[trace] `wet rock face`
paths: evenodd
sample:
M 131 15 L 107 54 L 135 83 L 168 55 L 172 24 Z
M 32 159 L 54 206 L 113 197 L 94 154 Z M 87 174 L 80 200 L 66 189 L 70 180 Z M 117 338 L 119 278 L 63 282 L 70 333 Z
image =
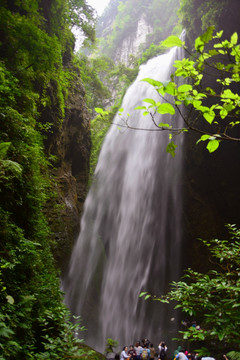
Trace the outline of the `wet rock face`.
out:
M 90 117 L 85 104 L 84 95 L 84 90 L 79 79 L 72 87 L 68 100 L 65 113 L 65 117 L 61 127 L 57 129 L 48 138 L 45 145 L 47 152 L 54 155 L 56 159 L 52 173 L 54 177 L 54 188 L 55 196 L 54 200 L 49 203 L 46 211 L 55 245 L 53 250 L 55 258 L 63 273 L 70 255 L 73 244 L 80 230 L 80 219 L 87 190 L 89 167 L 89 161 L 91 145 L 90 134 Z M 54 109 L 50 112 L 54 114 Z M 45 116 L 50 116 L 49 112 Z
M 152 33 L 153 29 L 151 25 L 147 23 L 147 22 L 143 15 L 139 20 L 137 26 L 136 31 L 130 34 L 123 40 L 121 45 L 118 49 L 116 53 L 115 61 L 121 63 L 121 62 L 128 66 L 130 65 L 129 62 L 129 58 L 130 54 L 134 55 L 135 56 L 140 56 L 141 54 L 140 45 L 144 44 L 146 40 L 148 34 Z

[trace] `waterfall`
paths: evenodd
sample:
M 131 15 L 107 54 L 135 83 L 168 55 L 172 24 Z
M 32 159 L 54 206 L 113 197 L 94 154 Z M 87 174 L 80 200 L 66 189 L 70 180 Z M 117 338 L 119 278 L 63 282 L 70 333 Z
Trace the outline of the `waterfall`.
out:
M 160 340 L 167 340 L 171 338 L 177 322 L 174 311 L 159 302 L 147 301 L 139 297 L 140 291 L 149 291 L 153 294 L 163 294 L 168 288 L 169 281 L 178 280 L 181 263 L 181 209 L 182 135 L 178 135 L 176 141 L 178 145 L 175 158 L 166 152 L 166 146 L 169 141 L 169 133 L 165 131 L 138 131 L 119 127 L 112 125 L 104 141 L 95 172 L 94 180 L 87 197 L 81 222 L 81 232 L 72 252 L 68 273 L 63 282 L 66 304 L 74 315 L 80 315 L 86 328 L 86 343 L 103 352 L 107 337 L 117 340 L 122 347 L 142 338 L 149 338 L 156 346 Z M 160 101 L 155 89 L 145 82 L 139 81 L 147 77 L 162 81 L 169 80 L 174 60 L 182 56 L 182 49 L 174 48 L 167 53 L 154 58 L 141 67 L 137 78 L 127 91 L 122 104 L 124 111 L 121 117 L 117 114 L 113 123 L 120 123 L 122 117 L 128 117 L 129 125 L 140 128 L 156 129 L 149 116 L 143 116 L 141 110 L 133 110 L 138 106 L 143 105 L 142 99 L 151 98 Z M 181 119 L 170 117 L 175 127 L 181 125 Z M 169 119 L 169 115 L 159 115 L 157 121 L 164 122 Z

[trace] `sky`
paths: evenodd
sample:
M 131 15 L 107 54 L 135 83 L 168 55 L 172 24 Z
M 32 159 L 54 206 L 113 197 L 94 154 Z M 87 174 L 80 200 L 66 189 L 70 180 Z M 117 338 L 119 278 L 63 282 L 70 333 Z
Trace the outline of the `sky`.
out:
M 97 11 L 98 15 L 101 15 L 104 9 L 105 9 L 109 2 L 109 0 L 87 0 L 87 3 L 93 7 Z

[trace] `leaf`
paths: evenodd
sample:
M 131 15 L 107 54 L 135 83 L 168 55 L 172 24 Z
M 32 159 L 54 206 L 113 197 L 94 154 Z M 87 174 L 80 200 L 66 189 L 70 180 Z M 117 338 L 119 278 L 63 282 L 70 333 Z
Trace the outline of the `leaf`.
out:
M 169 82 L 164 88 L 165 92 L 169 94 L 174 96 L 176 91 L 176 86 L 173 82 Z
M 95 111 L 100 114 L 103 114 L 104 112 L 105 111 L 101 108 L 97 108 L 99 107 L 95 108 Z
M 208 143 L 207 147 L 206 147 L 210 153 L 214 152 L 219 147 L 220 141 L 216 139 L 212 140 L 211 139 Z
M 164 103 L 159 105 L 157 111 L 159 111 L 157 112 L 161 114 L 165 114 L 167 113 L 172 115 L 175 114 L 175 110 L 173 106 L 171 104 L 167 103 Z
M 21 165 L 14 161 L 10 160 L 2 160 L 2 164 L 6 170 L 11 171 L 15 176 L 19 176 L 22 172 L 22 168 Z
M 144 299 L 146 300 L 152 296 L 148 294 L 149 295 L 146 295 Z
M 204 48 L 204 43 L 199 36 L 195 41 L 195 48 L 196 50 L 201 52 Z
M 231 39 L 231 43 L 232 45 L 236 45 L 238 41 L 238 36 L 237 32 L 236 32 L 232 34 Z
M 9 147 L 11 144 L 11 142 L 4 142 L 0 143 L 0 157 L 3 158 L 5 157 Z
M 170 125 L 167 123 L 162 123 L 162 122 L 158 124 L 159 127 L 163 127 L 170 128 Z
M 144 99 L 143 101 L 151 104 L 155 106 L 156 106 L 156 102 L 152 99 L 148 98 Z
M 139 106 L 134 109 L 136 110 L 145 110 L 147 108 L 144 106 Z
M 139 295 L 139 297 L 142 297 L 148 293 L 146 292 L 141 292 Z
M 183 42 L 176 36 L 172 35 L 170 36 L 161 43 L 162 46 L 167 47 L 172 47 L 176 46 L 181 47 L 183 46 Z
M 223 334 L 218 334 L 218 337 L 221 342 L 224 338 L 224 334 L 222 333 Z
M 178 87 L 178 89 L 179 92 L 187 92 L 191 90 L 192 90 L 192 85 L 188 84 L 184 84 Z
M 5 326 L 5 323 L 4 326 L 0 325 L 0 336 L 7 338 L 11 336 L 9 335 L 13 335 L 14 333 L 13 331 Z
M 145 78 L 140 81 L 142 81 L 146 82 L 153 86 L 158 87 L 160 87 L 164 85 L 160 82 L 156 80 L 149 78 Z
M 205 141 L 209 139 L 211 136 L 212 135 L 203 134 L 205 135 L 200 136 L 202 137 L 195 143 L 197 144 L 201 141 Z
M 210 26 L 205 33 L 200 36 L 201 40 L 206 44 L 207 43 L 211 40 L 212 40 L 213 36 L 213 32 L 215 27 L 214 26 Z
M 204 118 L 206 119 L 209 124 L 211 124 L 213 121 L 215 117 L 215 112 L 213 110 L 209 110 L 211 111 L 205 112 L 203 114 Z
M 7 295 L 6 298 L 9 304 L 13 305 L 14 303 L 15 302 L 13 297 L 9 295 Z
M 166 153 L 167 152 L 173 157 L 175 157 L 176 153 L 175 155 L 175 151 L 177 147 L 177 145 L 172 141 L 167 145 L 166 149 Z

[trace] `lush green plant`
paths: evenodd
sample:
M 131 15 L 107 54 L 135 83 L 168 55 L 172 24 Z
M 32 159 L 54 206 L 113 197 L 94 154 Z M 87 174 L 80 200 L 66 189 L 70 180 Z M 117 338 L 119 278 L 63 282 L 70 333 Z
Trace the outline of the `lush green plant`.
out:
M 50 3 L 35 1 L 27 0 L 23 2 L 17 1 L 4 1 L 0 7 L 1 23 L 0 94 L 0 225 L 0 356 L 1 360 L 14 359 L 58 359 L 74 355 L 87 354 L 79 348 L 79 340 L 74 338 L 75 327 L 69 320 L 70 316 L 63 303 L 63 296 L 60 290 L 59 276 L 52 253 L 53 243 L 44 210 L 47 202 L 52 196 L 52 178 L 49 171 L 49 164 L 45 153 L 43 131 L 46 135 L 52 127 L 59 129 L 66 105 L 66 101 L 71 83 L 78 74 L 73 68 L 70 70 L 64 66 L 66 54 L 70 63 L 72 55 L 73 36 L 70 29 L 71 14 L 69 8 L 70 2 L 54 0 Z M 40 122 L 42 111 L 52 108 L 56 116 L 44 124 Z M 53 14 L 58 14 L 58 19 L 54 18 Z
M 115 339 L 108 338 L 106 342 L 105 353 L 105 354 L 109 353 L 114 352 L 114 347 L 115 349 L 118 345 L 118 341 L 114 340 Z
M 232 351 L 228 353 L 227 356 L 229 359 L 234 360 L 239 360 L 240 358 L 240 352 L 238 352 Z
M 212 261 L 213 265 L 211 270 L 204 274 L 198 272 L 191 269 L 187 269 L 186 274 L 181 281 L 171 283 L 172 290 L 165 295 L 155 296 L 143 292 L 139 295 L 164 303 L 168 303 L 171 301 L 177 301 L 175 308 L 180 308 L 191 320 L 196 320 L 200 327 L 190 327 L 183 330 L 179 331 L 180 339 L 187 340 L 191 342 L 199 342 L 205 346 L 215 350 L 216 354 L 222 351 L 231 350 L 239 350 L 240 342 L 240 276 L 240 230 L 234 225 L 227 225 L 230 236 L 230 240 L 220 240 L 216 239 L 208 241 L 202 240 L 205 246 L 207 246 L 212 256 Z
M 173 136 L 190 130 L 199 133 L 201 136 L 198 142 L 203 141 L 207 141 L 206 147 L 209 152 L 213 152 L 218 148 L 221 141 L 231 141 L 240 142 L 240 137 L 233 131 L 239 126 L 240 102 L 240 97 L 237 91 L 236 87 L 240 80 L 239 74 L 240 70 L 240 45 L 238 45 L 238 36 L 236 32 L 232 35 L 230 40 L 222 40 L 223 31 L 219 32 L 213 35 L 214 28 L 210 27 L 206 32 L 195 40 L 195 54 L 190 54 L 184 42 L 175 36 L 171 36 L 162 43 L 162 46 L 170 47 L 175 46 L 183 47 L 190 57 L 175 61 L 174 65 L 177 69 L 170 79 L 164 83 L 150 78 L 143 79 L 155 88 L 159 95 L 159 102 L 152 99 L 145 99 L 142 101 L 148 104 L 137 107 L 136 110 L 141 110 L 145 116 L 149 116 L 156 127 L 161 131 L 168 130 L 170 133 L 170 142 L 166 150 L 174 156 L 176 146 L 173 140 Z M 164 122 L 157 123 L 156 116 L 157 113 L 174 115 L 176 111 L 181 116 L 184 122 L 184 127 L 180 128 L 176 128 L 172 123 Z M 214 85 L 209 86 L 209 72 L 214 80 Z M 178 85 L 177 78 L 184 78 L 184 84 Z M 206 48 L 210 41 L 214 41 L 209 51 Z M 164 102 L 161 101 L 166 94 L 170 95 L 170 99 L 164 99 Z M 185 104 L 185 111 L 181 106 Z M 126 123 L 126 127 L 132 127 Z

